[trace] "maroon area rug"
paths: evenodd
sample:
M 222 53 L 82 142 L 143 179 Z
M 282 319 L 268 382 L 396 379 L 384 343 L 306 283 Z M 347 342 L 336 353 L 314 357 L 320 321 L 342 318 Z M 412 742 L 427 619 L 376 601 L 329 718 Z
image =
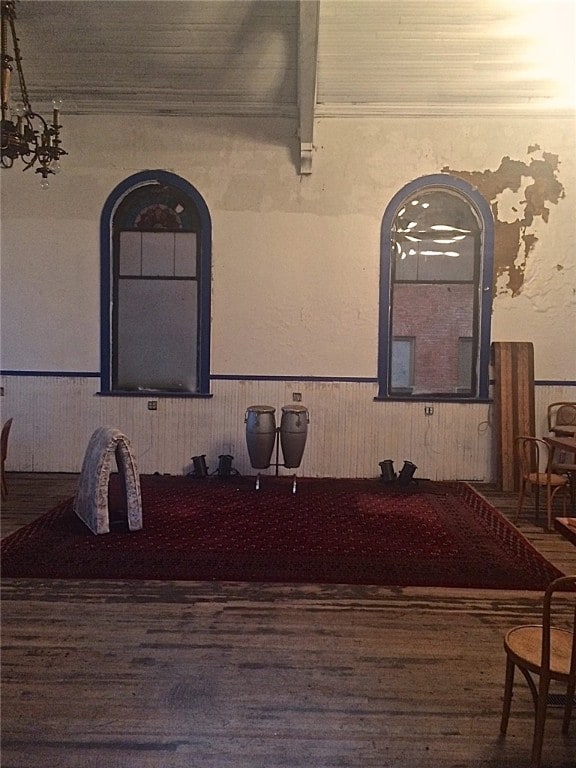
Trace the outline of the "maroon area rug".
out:
M 96 536 L 75 516 L 71 499 L 1 541 L 3 577 L 103 579 L 203 580 L 296 583 L 320 583 L 542 590 L 561 573 L 542 557 L 510 523 L 467 484 L 420 481 L 404 489 L 375 480 L 326 479 L 297 479 L 297 492 L 293 494 L 291 478 L 262 477 L 259 491 L 255 489 L 254 478 L 196 479 L 189 477 L 141 476 L 144 529 L 128 534 L 121 513 L 112 533 Z M 121 501 L 112 478 L 110 508 L 115 510 Z

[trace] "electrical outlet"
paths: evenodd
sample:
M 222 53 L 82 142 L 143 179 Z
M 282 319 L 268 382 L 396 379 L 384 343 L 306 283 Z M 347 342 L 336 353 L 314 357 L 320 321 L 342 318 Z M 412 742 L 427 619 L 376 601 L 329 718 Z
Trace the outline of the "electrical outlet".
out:
M 426 406 L 425 405 L 424 410 L 425 415 L 430 416 L 434 414 L 434 407 L 432 406 Z
M 148 410 L 157 410 L 157 402 L 156 400 L 152 400 L 147 403 Z
M 301 402 L 302 398 L 302 397 L 301 393 L 297 392 L 293 392 L 292 394 L 292 398 L 293 402 Z

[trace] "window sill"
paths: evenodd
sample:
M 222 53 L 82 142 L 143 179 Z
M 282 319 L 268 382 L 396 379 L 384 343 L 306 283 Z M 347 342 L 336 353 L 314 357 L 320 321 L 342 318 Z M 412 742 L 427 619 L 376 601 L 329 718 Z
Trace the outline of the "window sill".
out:
M 469 404 L 482 403 L 488 404 L 492 403 L 492 398 L 472 397 L 467 397 L 460 395 L 456 395 L 449 397 L 436 396 L 432 395 L 428 396 L 423 395 L 417 396 L 404 397 L 400 395 L 394 395 L 390 396 L 376 396 L 372 399 L 377 402 L 392 402 L 413 403 L 417 404 L 426 403 L 444 403 L 448 404 L 453 403 Z
M 178 392 L 156 391 L 152 390 L 146 391 L 119 391 L 99 391 L 95 393 L 97 396 L 106 397 L 129 397 L 155 399 L 162 398 L 203 398 L 205 399 L 213 397 L 212 393 Z

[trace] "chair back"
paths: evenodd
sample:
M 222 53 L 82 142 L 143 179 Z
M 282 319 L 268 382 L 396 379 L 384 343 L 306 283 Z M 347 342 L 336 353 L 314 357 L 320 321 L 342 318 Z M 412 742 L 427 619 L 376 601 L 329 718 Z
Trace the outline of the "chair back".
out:
M 554 580 L 548 587 L 545 592 L 543 606 L 542 641 L 542 648 L 541 667 L 544 672 L 550 672 L 550 632 L 553 618 L 554 600 L 555 595 L 560 592 L 570 592 L 575 593 L 574 610 L 571 629 L 572 637 L 571 659 L 569 673 L 570 682 L 576 680 L 576 575 L 569 575 Z
M 552 453 L 550 446 L 542 439 L 531 436 L 518 436 L 515 441 L 519 466 L 521 477 L 525 477 L 529 474 L 541 472 L 550 473 Z
M 10 429 L 14 418 L 9 418 L 4 424 L 1 431 L 0 438 L 0 453 L 1 461 L 4 462 L 7 456 L 8 452 L 8 441 Z
M 562 427 L 569 427 L 576 430 L 576 402 L 561 401 L 550 404 L 547 409 L 548 428 L 549 432 L 560 431 Z

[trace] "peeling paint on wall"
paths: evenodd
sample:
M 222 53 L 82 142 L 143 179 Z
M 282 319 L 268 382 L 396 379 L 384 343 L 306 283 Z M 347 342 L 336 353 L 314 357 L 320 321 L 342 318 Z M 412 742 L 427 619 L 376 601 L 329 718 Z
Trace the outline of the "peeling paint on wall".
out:
M 454 170 L 446 166 L 441 171 L 469 181 L 490 203 L 495 222 L 494 293 L 518 296 L 522 291 L 527 263 L 538 241 L 537 228 L 541 223 L 549 224 L 550 204 L 556 205 L 565 195 L 564 188 L 557 178 L 559 160 L 557 155 L 541 151 L 538 145 L 528 146 L 527 154 L 539 156 L 530 158 L 528 162 L 512 159 L 508 156 L 503 157 L 498 170 L 470 171 Z

